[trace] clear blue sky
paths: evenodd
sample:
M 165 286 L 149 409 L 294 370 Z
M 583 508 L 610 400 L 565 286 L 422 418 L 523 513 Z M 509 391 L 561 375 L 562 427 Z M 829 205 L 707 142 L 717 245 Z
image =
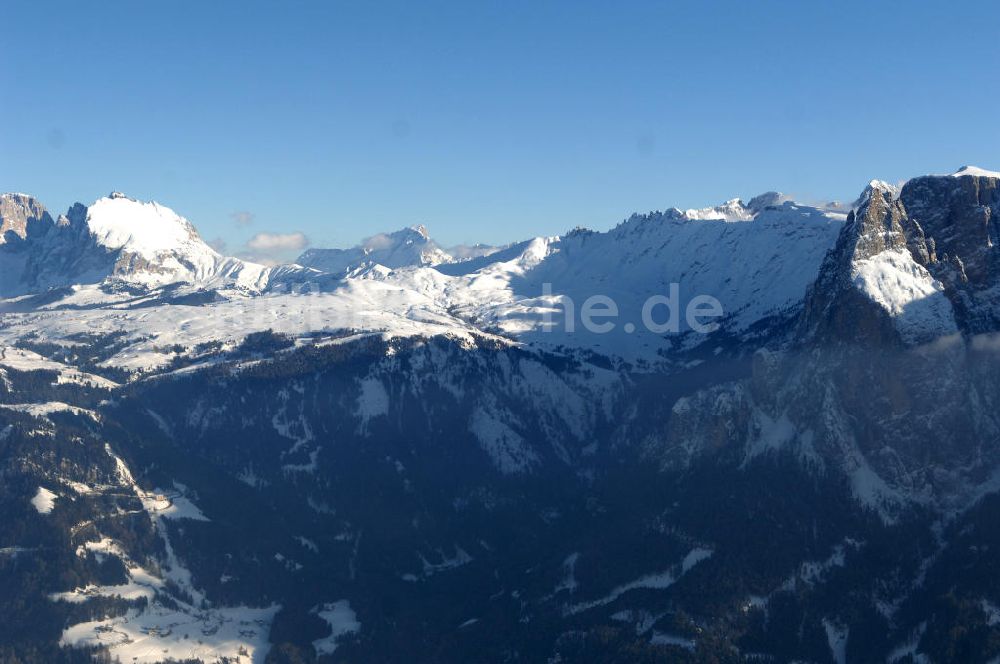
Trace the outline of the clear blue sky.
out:
M 77 200 L 87 203 L 113 189 L 167 204 L 192 220 L 206 238 L 223 237 L 233 253 L 254 233 L 303 231 L 316 246 L 345 246 L 373 233 L 424 222 L 442 243 L 511 241 L 532 235 L 560 233 L 578 224 L 604 230 L 634 211 L 706 205 L 775 188 L 805 198 L 853 199 L 870 178 L 896 180 L 928 172 L 946 172 L 968 163 L 1000 169 L 999 2 L 528 2 L 49 2 L 4 2 L 0 82 L 0 190 L 32 192 L 58 212 Z M 251 211 L 253 223 L 237 225 L 232 213 Z

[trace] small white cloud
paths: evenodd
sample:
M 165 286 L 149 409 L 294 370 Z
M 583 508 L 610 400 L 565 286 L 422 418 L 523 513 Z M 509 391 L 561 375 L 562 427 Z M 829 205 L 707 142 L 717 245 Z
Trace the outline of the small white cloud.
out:
M 299 232 L 284 234 L 267 233 L 263 232 L 255 234 L 247 243 L 247 248 L 253 251 L 262 252 L 273 252 L 300 251 L 309 245 L 309 240 L 303 233 Z
M 308 237 L 301 232 L 285 233 L 287 234 L 262 232 L 254 235 L 237 255 L 240 259 L 270 266 L 287 263 L 294 260 L 300 252 L 310 244 Z
M 242 211 L 235 211 L 230 214 L 230 218 L 239 226 L 248 226 L 254 223 L 255 219 L 255 214 L 249 211 L 244 210 Z
M 364 239 L 361 244 L 364 248 L 374 251 L 385 249 L 392 245 L 393 241 L 391 237 L 388 234 L 380 233 Z

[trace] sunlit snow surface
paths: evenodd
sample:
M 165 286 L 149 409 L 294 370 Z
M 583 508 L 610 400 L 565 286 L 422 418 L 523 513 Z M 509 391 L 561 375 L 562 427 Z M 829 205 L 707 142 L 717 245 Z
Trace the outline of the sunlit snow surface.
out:
M 54 492 L 40 486 L 31 501 L 32 505 L 36 510 L 40 514 L 46 515 L 52 512 L 55 506 L 56 501 L 58 497 Z
M 987 170 L 979 167 L 969 165 L 971 166 L 965 166 L 950 175 L 953 177 L 959 177 L 970 176 L 995 178 L 1000 179 L 1000 172 Z
M 140 202 L 117 195 L 98 200 L 89 207 L 87 216 L 88 226 L 100 244 L 111 249 L 127 248 L 147 258 L 154 258 L 166 248 L 182 247 L 191 243 L 193 236 L 193 226 L 170 209 L 153 202 Z
M 45 402 L 43 403 L 17 404 L 0 404 L 0 408 L 23 412 L 39 418 L 46 419 L 53 413 L 66 412 L 78 415 L 85 415 L 97 421 L 98 416 L 94 411 L 70 405 L 60 402 Z
M 7 367 L 20 371 L 35 371 L 39 370 L 54 371 L 58 374 L 57 383 L 72 383 L 104 388 L 115 388 L 118 384 L 105 378 L 88 373 L 82 372 L 72 367 L 46 358 L 29 350 L 12 347 L 0 348 L 0 368 Z
M 957 329 L 951 303 L 945 295 L 943 285 L 938 281 L 905 250 L 887 250 L 859 262 L 853 267 L 853 277 L 858 288 L 891 315 L 895 326 L 905 341 L 916 343 L 956 333 Z
M 257 664 L 263 662 L 268 644 L 268 632 L 277 607 L 260 609 L 230 608 L 211 610 L 172 610 L 154 602 L 149 608 L 141 611 L 134 610 L 119 618 L 77 624 L 63 632 L 62 641 L 63 645 L 86 646 L 104 646 L 121 661 L 153 664 L 167 659 L 182 660 L 196 659 L 207 664 L 224 661 Z

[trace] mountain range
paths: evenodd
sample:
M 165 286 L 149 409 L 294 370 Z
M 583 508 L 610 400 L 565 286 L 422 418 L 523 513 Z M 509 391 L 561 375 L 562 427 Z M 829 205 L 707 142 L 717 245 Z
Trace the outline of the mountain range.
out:
M 1000 659 L 1000 575 L 996 575 L 1000 486 L 1000 174 L 968 166 L 952 174 L 917 177 L 895 186 L 874 179 L 852 204 L 807 205 L 773 192 L 708 208 L 634 214 L 605 233 L 585 229 L 498 246 L 441 248 L 422 225 L 373 236 L 352 249 L 309 249 L 293 264 L 269 267 L 218 254 L 172 209 L 115 193 L 56 217 L 25 193 L 0 197 L 0 529 L 0 661 L 245 662 L 433 661 L 562 662 L 988 662 Z M 705 329 L 682 312 L 714 301 L 718 314 Z M 608 327 L 584 324 L 596 309 Z

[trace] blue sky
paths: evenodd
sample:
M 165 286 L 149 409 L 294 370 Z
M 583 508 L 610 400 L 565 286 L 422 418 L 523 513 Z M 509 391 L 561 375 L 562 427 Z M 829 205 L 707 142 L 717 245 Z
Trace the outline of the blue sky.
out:
M 558 234 L 578 224 L 604 230 L 634 211 L 700 206 L 777 189 L 807 199 L 853 199 L 871 177 L 893 181 L 919 174 L 951 171 L 966 163 L 1000 169 L 998 2 L 943 3 L 681 2 L 330 2 L 300 3 L 216 2 L 15 2 L 4 3 L 4 40 L 0 71 L 0 189 L 33 193 L 57 212 L 116 190 L 169 205 L 193 221 L 207 239 L 222 238 L 234 254 L 256 233 L 305 233 L 314 246 L 346 246 L 377 232 L 423 223 L 441 243 L 507 242 L 537 234 Z

